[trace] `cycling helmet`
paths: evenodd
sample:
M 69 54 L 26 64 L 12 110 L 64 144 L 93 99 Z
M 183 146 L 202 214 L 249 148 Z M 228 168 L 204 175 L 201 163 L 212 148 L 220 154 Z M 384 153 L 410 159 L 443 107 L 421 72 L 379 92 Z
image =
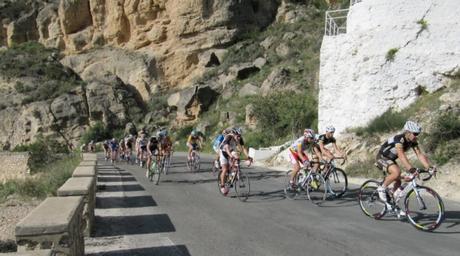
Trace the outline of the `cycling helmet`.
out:
M 233 128 L 232 132 L 234 133 L 232 134 L 238 135 L 242 135 L 242 131 L 243 132 L 241 128 L 237 127 L 236 127 L 234 128 Z
M 159 137 L 157 138 L 162 137 L 162 133 L 163 132 L 159 131 L 156 133 L 156 137 Z
M 404 126 L 404 130 L 409 132 L 416 133 L 420 133 L 422 130 L 421 126 L 415 122 L 411 121 L 407 121 Z
M 335 132 L 335 127 L 331 126 L 327 126 L 325 130 L 327 131 L 325 132 L 333 132 L 331 133 Z
M 313 129 L 305 129 L 304 132 L 304 137 L 307 138 L 313 138 L 315 137 L 315 133 Z
M 197 135 L 197 131 L 196 130 L 192 130 L 191 132 L 191 136 L 196 136 Z

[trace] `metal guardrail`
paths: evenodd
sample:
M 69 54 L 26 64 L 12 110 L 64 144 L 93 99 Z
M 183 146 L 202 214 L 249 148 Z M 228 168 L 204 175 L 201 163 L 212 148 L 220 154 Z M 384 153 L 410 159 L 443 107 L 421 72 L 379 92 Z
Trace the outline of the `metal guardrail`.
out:
M 346 33 L 346 28 L 348 9 L 339 9 L 341 10 L 336 10 L 326 11 L 325 18 L 325 35 L 328 36 L 332 36 L 337 35 L 342 33 Z

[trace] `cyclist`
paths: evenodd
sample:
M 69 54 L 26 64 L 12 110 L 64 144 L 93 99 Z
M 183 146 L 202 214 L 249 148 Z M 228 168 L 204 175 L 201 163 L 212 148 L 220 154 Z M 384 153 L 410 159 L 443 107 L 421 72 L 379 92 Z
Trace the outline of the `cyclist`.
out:
M 220 135 L 219 133 L 213 141 L 213 149 L 216 153 L 215 161 L 214 162 L 215 167 L 219 169 L 220 167 L 219 157 L 220 153 L 220 146 L 223 141 L 225 137 L 225 136 L 229 134 L 230 129 L 224 129 Z
M 103 143 L 103 147 L 105 159 L 107 161 L 110 157 L 110 152 L 109 145 L 110 141 L 109 140 L 105 140 Z
M 127 162 L 131 161 L 133 159 L 130 159 L 132 155 L 133 145 L 136 140 L 134 136 L 130 134 L 126 137 L 124 142 L 125 144 L 125 148 L 126 152 Z
M 388 172 L 388 174 L 385 178 L 383 184 L 377 188 L 380 198 L 383 202 L 387 203 L 386 191 L 389 185 L 394 182 L 393 192 L 397 191 L 401 184 L 400 176 L 401 174 L 401 170 L 395 160 L 399 158 L 404 168 L 410 173 L 417 171 L 409 161 L 405 152 L 411 147 L 420 161 L 425 168 L 435 171 L 435 167 L 432 167 L 427 157 L 420 149 L 417 141 L 417 137 L 422 130 L 421 126 L 415 122 L 411 121 L 407 121 L 404 126 L 404 132 L 391 137 L 385 142 L 381 146 L 376 158 L 376 163 L 378 167 L 384 171 Z
M 147 145 L 148 158 L 147 159 L 147 169 L 149 169 L 153 161 L 154 156 L 158 154 L 158 153 L 159 142 L 156 136 L 151 136 Z M 146 173 L 148 177 L 148 170 L 147 171 Z
M 126 151 L 125 140 L 122 136 L 119 141 L 120 141 L 119 146 L 119 152 L 121 160 L 126 160 L 125 155 L 126 157 Z
M 306 151 L 310 151 L 312 155 L 312 160 L 318 162 L 318 160 L 322 160 L 321 152 L 318 145 L 316 143 L 314 130 L 310 129 L 305 129 L 303 136 L 297 139 L 289 148 L 289 155 L 290 161 L 292 165 L 292 170 L 291 174 L 290 183 L 291 188 L 294 188 L 296 186 L 295 181 L 296 176 L 300 169 L 300 162 L 304 166 L 310 166 L 311 164 Z M 312 171 L 316 171 L 319 167 L 319 163 L 314 163 Z
M 145 133 L 141 133 L 141 135 L 139 139 L 138 140 L 138 152 L 139 163 L 140 167 L 143 167 L 144 162 L 143 162 L 147 155 L 147 144 L 146 135 Z
M 336 139 L 334 137 L 335 128 L 332 126 L 328 126 L 327 125 L 325 134 L 320 135 L 317 140 L 317 143 L 319 146 L 322 156 L 324 156 L 330 160 L 334 159 L 334 155 L 330 152 L 330 150 L 325 147 L 326 145 L 331 144 L 333 145 L 335 151 L 339 153 L 342 158 L 343 156 L 345 160 L 347 155 L 343 153 L 339 148 L 336 143 Z
M 203 139 L 201 135 L 194 129 L 189 136 L 187 140 L 186 144 L 188 148 L 188 159 L 190 162 L 191 158 L 191 153 L 193 150 L 197 150 L 197 151 L 201 148 Z
M 88 145 L 88 151 L 93 153 L 94 151 L 95 153 L 95 144 L 93 140 L 92 139 Z
M 161 156 L 167 156 L 171 153 L 172 149 L 172 141 L 170 137 L 168 135 L 168 131 L 165 129 L 163 129 L 158 132 L 157 131 L 157 136 L 159 143 L 159 151 Z
M 227 195 L 229 191 L 228 187 L 224 186 L 224 181 L 227 173 L 230 167 L 230 163 L 233 159 L 232 152 L 236 151 L 241 148 L 248 160 L 251 162 L 254 160 L 248 155 L 248 151 L 244 145 L 244 141 L 242 135 L 242 128 L 233 128 L 225 137 L 220 147 L 220 163 L 222 167 L 222 173 L 220 177 L 221 185 L 220 189 L 223 195 Z
M 119 145 L 116 139 L 114 138 L 112 138 L 112 139 L 109 144 L 109 145 L 111 152 L 111 158 L 112 162 L 115 162 L 117 159 L 118 155 L 118 151 Z

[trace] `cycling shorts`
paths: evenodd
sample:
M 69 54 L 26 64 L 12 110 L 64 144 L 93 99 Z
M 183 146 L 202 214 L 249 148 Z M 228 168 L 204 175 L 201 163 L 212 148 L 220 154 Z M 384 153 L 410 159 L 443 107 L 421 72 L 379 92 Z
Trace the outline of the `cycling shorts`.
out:
M 388 167 L 392 165 L 396 164 L 395 160 L 388 158 L 379 153 L 376 158 L 376 163 L 377 167 L 383 171 L 388 171 Z
M 229 154 L 228 156 L 227 152 L 221 150 L 219 154 L 219 159 L 221 166 L 224 165 L 229 164 Z

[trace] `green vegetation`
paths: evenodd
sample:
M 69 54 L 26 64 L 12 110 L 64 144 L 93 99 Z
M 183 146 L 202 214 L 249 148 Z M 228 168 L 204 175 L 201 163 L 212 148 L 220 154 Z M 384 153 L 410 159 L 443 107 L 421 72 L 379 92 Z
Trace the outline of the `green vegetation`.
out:
M 423 144 L 427 151 L 434 153 L 434 157 L 435 162 L 441 165 L 447 163 L 447 161 L 456 156 L 460 155 L 459 139 L 460 137 L 460 119 L 458 115 L 452 112 L 445 112 L 436 118 L 434 122 L 435 126 L 432 133 L 429 134 L 429 136 L 424 137 Z
M 379 178 L 383 177 L 383 172 L 380 170 L 374 165 L 375 161 L 375 156 L 368 155 L 363 159 L 357 161 L 347 166 L 347 168 L 345 169 L 348 176 L 352 177 L 356 176 L 360 177 L 375 178 Z
M 390 62 L 394 60 L 396 54 L 399 50 L 399 48 L 391 48 L 391 50 L 390 48 L 386 54 L 386 61 L 390 61 Z
M 17 92 L 26 95 L 23 101 L 23 105 L 34 101 L 51 100 L 63 94 L 68 92 L 77 87 L 85 84 L 73 71 L 62 66 L 56 58 L 59 54 L 58 50 L 46 48 L 42 45 L 36 42 L 27 42 L 12 47 L 0 52 L 0 75 L 8 79 L 20 79 L 26 77 L 31 78 L 35 81 L 26 84 L 23 82 L 17 82 L 14 87 Z
M 36 198 L 43 199 L 47 196 L 55 196 L 57 190 L 67 179 L 71 177 L 73 171 L 78 165 L 81 160 L 79 156 L 73 155 L 41 167 L 37 172 L 36 176 L 22 180 L 10 180 L 3 184 L 0 184 L 0 203 L 5 201 L 8 197 L 8 196 L 15 195 L 25 199 Z
M 105 127 L 105 126 L 102 122 L 98 122 L 91 127 L 82 135 L 81 139 L 80 139 L 82 144 L 87 144 L 92 141 L 96 142 L 99 141 L 103 141 L 103 140 L 112 138 L 113 133 L 112 132 L 109 128 Z
M 426 20 L 422 19 L 421 19 L 416 22 L 416 23 L 420 25 L 420 29 L 418 33 L 418 34 L 427 29 L 428 27 L 428 22 Z
M 51 163 L 59 159 L 60 155 L 64 154 L 69 153 L 67 145 L 61 143 L 54 139 L 50 138 L 46 138 L 40 135 L 38 135 L 34 143 L 23 145 L 16 146 L 12 151 L 19 152 L 23 152 L 28 151 L 31 155 L 29 165 L 30 163 L 31 172 L 34 173 L 38 172 L 47 166 Z

